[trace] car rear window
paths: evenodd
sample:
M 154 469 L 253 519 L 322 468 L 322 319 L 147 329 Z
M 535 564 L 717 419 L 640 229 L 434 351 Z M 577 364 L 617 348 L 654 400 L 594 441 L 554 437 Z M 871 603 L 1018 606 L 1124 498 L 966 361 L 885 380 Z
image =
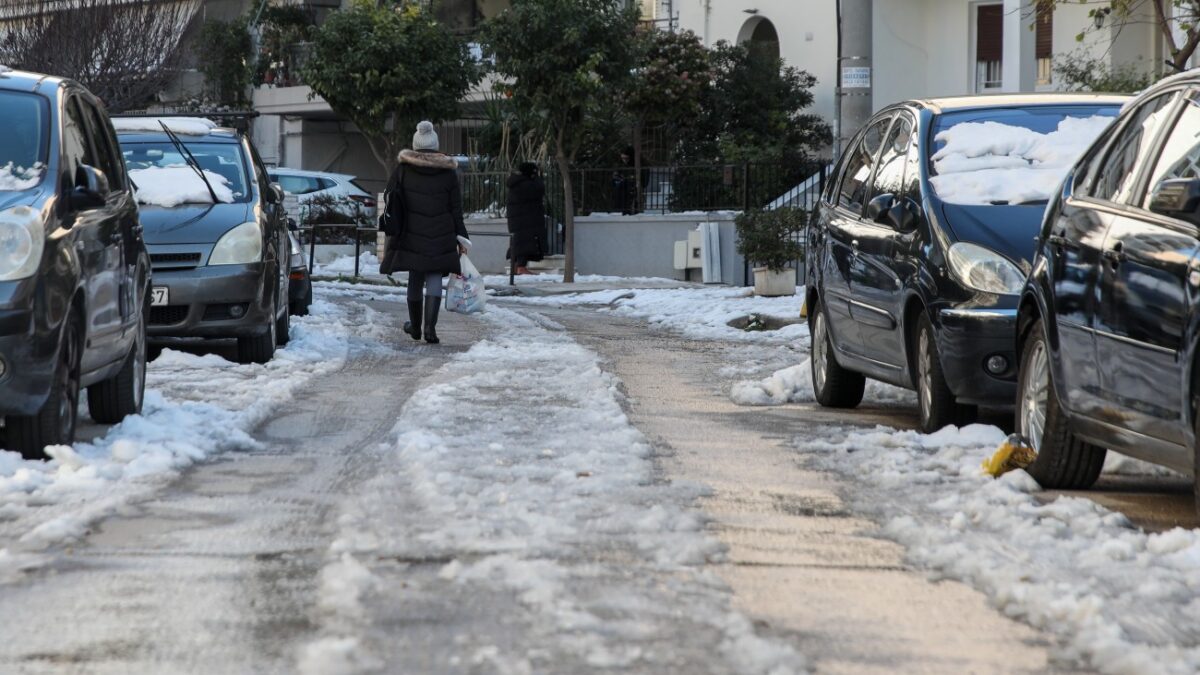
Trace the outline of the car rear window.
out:
M 235 202 L 244 202 L 250 199 L 244 161 L 240 145 L 231 143 L 212 143 L 189 141 L 184 137 L 183 142 L 202 169 L 209 173 L 216 174 L 225 180 Z M 156 168 L 187 167 L 187 160 L 169 141 L 157 142 L 136 142 L 122 143 L 121 147 L 128 170 L 135 181 L 138 171 Z
M 45 172 L 48 149 L 49 107 L 44 97 L 28 93 L 1 91 L 0 96 L 0 124 L 4 129 L 4 133 L 0 134 L 0 191 L 17 191 L 33 188 L 40 183 Z
M 931 139 L 930 174 L 934 192 L 945 202 L 975 205 L 1044 205 L 1057 189 L 1066 172 L 1118 115 L 1120 106 L 1114 105 L 1037 106 L 1010 108 L 976 109 L 939 115 L 934 120 Z

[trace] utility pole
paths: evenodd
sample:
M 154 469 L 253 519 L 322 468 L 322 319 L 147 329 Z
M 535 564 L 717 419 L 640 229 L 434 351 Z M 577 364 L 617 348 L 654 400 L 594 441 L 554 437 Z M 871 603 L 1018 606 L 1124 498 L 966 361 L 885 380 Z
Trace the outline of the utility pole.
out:
M 836 0 L 838 4 L 838 69 L 837 116 L 835 134 L 835 154 L 839 156 L 844 146 L 870 117 L 873 111 L 872 94 L 873 0 Z

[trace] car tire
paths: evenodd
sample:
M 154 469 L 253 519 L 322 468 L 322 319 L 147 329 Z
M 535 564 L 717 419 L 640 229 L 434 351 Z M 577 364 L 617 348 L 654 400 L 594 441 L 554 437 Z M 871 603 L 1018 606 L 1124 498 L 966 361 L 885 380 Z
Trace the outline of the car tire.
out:
M 970 419 L 973 407 L 958 404 L 955 396 L 946 382 L 943 371 L 932 324 L 928 316 L 922 313 L 918 321 L 914 354 L 916 370 L 915 386 L 917 390 L 921 431 L 925 433 L 933 433 L 944 427 L 954 424 L 961 424 Z
M 278 323 L 277 319 L 270 319 L 267 325 L 267 330 L 262 334 L 254 336 L 243 336 L 237 338 L 237 359 L 239 363 L 247 364 L 251 363 L 264 364 L 270 361 L 274 354 L 277 344 L 277 338 L 276 334 Z M 273 301 L 270 310 L 270 315 L 274 318 L 275 306 Z
M 1107 450 L 1076 438 L 1070 431 L 1067 417 L 1057 398 L 1043 324 L 1039 319 L 1032 327 L 1022 351 L 1016 403 L 1016 429 L 1037 453 L 1037 458 L 1026 470 L 1043 488 L 1058 489 L 1086 489 L 1095 483 L 1103 467 Z
M 102 424 L 117 424 L 127 416 L 141 412 L 144 396 L 147 355 L 146 319 L 149 305 L 139 317 L 135 342 L 121 369 L 115 376 L 88 387 L 87 396 L 90 414 L 93 420 Z
M 812 331 L 812 352 L 810 359 L 813 387 L 816 400 L 821 406 L 835 408 L 854 408 L 861 403 L 865 389 L 865 376 L 841 367 L 837 362 L 823 307 L 819 302 L 815 302 L 815 307 L 809 308 Z
M 281 316 L 277 319 L 275 332 L 276 334 L 276 342 L 277 346 L 286 346 L 290 340 L 290 322 L 291 314 L 290 310 L 282 312 Z
M 10 416 L 6 418 L 6 445 L 28 459 L 43 459 L 47 457 L 44 450 L 46 446 L 62 444 L 68 445 L 74 443 L 79 401 L 79 368 L 81 357 L 81 331 L 78 317 L 72 312 L 65 321 L 57 363 L 49 397 L 38 412 L 30 416 Z

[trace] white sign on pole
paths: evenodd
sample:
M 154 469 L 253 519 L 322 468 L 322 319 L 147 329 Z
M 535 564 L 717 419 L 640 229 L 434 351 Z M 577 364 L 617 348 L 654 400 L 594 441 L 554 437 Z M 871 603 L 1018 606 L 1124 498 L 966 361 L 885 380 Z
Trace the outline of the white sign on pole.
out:
M 857 67 L 842 67 L 842 85 L 843 89 L 856 88 L 871 88 L 871 67 Z

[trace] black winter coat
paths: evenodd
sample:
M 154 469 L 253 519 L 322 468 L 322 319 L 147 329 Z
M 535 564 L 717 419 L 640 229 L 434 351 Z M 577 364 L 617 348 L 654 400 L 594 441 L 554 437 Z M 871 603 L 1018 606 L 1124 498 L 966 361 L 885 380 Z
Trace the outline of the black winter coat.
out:
M 542 260 L 545 252 L 543 242 L 546 233 L 544 200 L 545 190 L 543 180 L 539 177 L 529 177 L 517 172 L 508 179 L 507 217 L 509 231 L 512 235 L 510 258 L 537 261 Z
M 463 218 L 461 190 L 457 174 L 457 162 L 452 158 L 437 152 L 403 150 L 398 157 L 399 163 L 389 182 L 387 200 L 390 217 L 403 223 L 403 231 L 399 236 L 390 238 L 382 267 L 388 273 L 399 271 L 423 273 L 461 274 L 457 236 L 468 237 Z M 402 186 L 402 194 L 397 193 L 398 186 Z

